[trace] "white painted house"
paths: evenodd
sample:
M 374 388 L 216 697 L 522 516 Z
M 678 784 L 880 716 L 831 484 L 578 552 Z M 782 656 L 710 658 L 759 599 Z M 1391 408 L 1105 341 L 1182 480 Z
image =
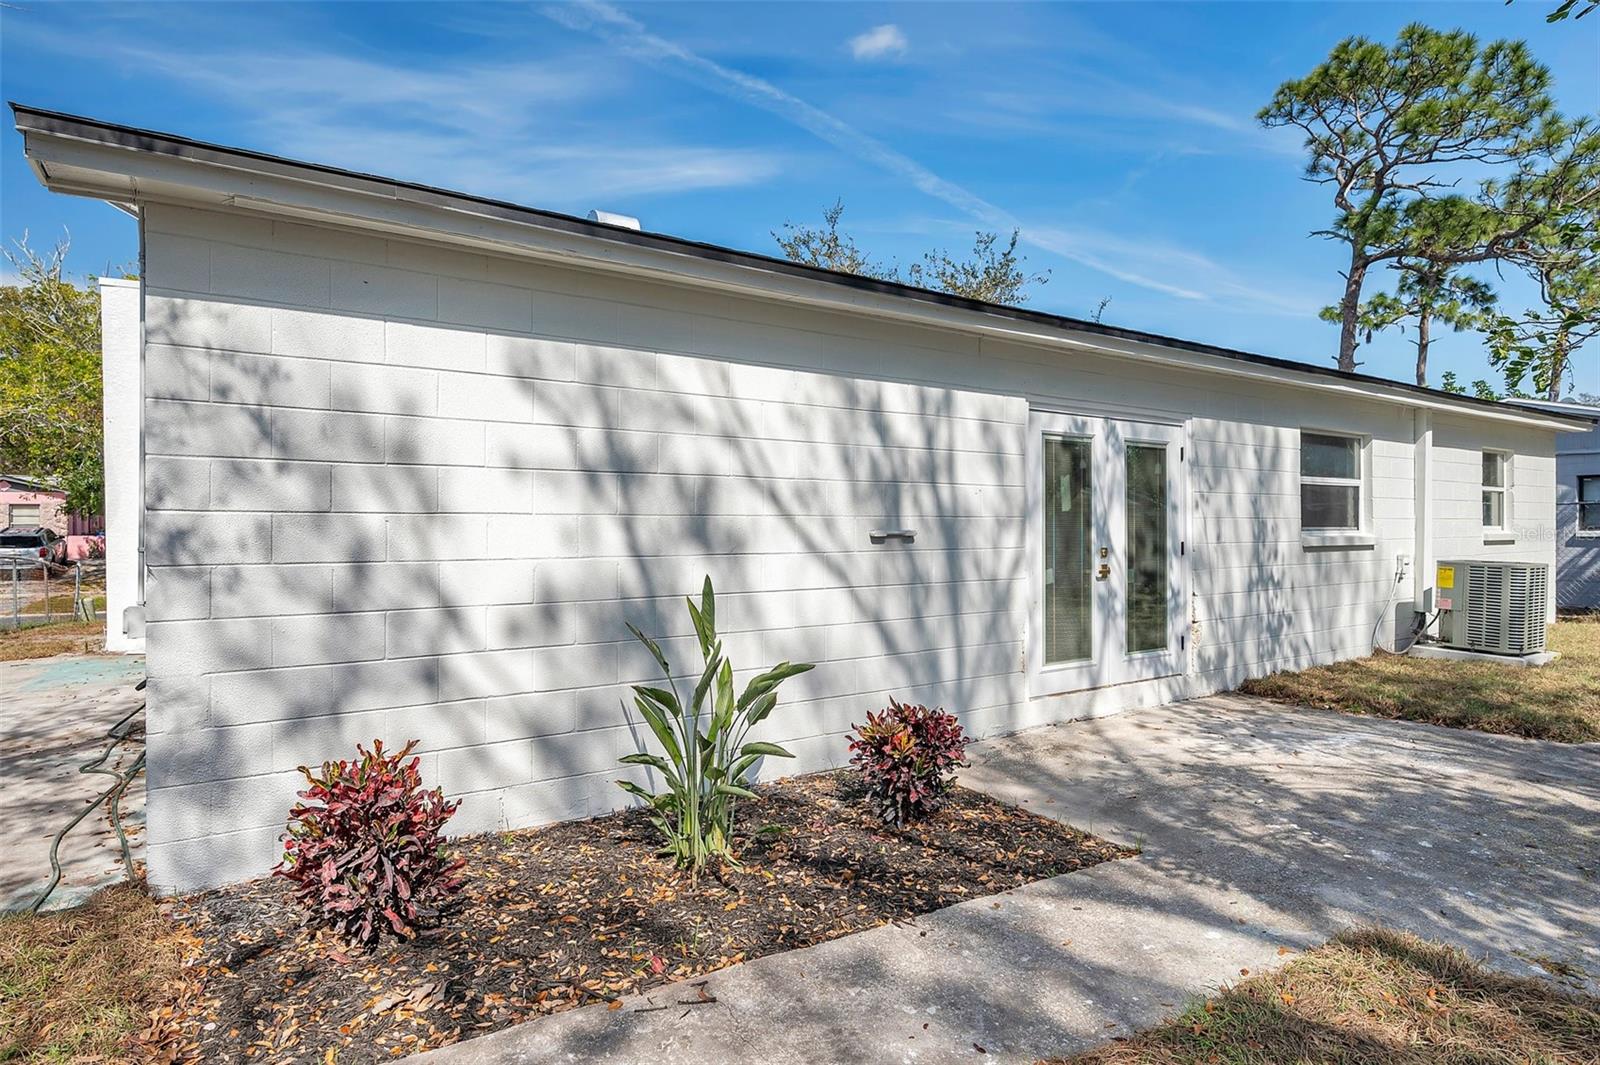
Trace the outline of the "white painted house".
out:
M 655 668 L 623 623 L 671 635 L 667 650 L 686 671 L 697 662 L 680 598 L 711 573 L 736 664 L 815 661 L 768 723 L 799 755 L 783 772 L 840 764 L 848 729 L 891 695 L 946 706 L 979 736 L 1225 689 L 1250 676 L 1363 654 L 1408 632 L 1439 558 L 1466 556 L 1552 561 L 1556 433 L 1585 425 L 1574 418 L 829 272 L 681 239 L 20 107 L 28 160 L 49 189 L 112 200 L 137 212 L 142 241 L 144 582 L 149 678 L 149 870 L 154 885 L 183 890 L 261 874 L 273 864 L 298 765 L 350 754 L 357 741 L 421 739 L 427 776 L 464 801 L 454 828 L 463 833 L 593 814 L 621 804 L 616 758 L 642 741 L 619 698 Z

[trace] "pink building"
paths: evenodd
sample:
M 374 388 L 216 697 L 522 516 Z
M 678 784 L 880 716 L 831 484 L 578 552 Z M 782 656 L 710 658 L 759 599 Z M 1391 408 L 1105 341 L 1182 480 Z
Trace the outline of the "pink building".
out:
M 96 535 L 103 532 L 104 519 L 97 515 L 87 516 L 69 512 L 65 505 L 65 493 L 34 480 L 9 474 L 0 474 L 0 527 L 21 526 L 42 526 L 63 537 Z

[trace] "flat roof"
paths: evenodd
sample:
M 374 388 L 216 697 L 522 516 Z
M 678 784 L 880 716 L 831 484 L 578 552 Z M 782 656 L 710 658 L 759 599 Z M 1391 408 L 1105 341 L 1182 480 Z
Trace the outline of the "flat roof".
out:
M 866 277 L 666 234 L 619 227 L 557 212 L 422 184 L 242 149 L 11 102 L 17 129 L 113 147 L 282 177 L 314 177 L 317 184 L 366 193 L 405 189 L 427 203 L 460 209 L 508 221 L 531 222 L 548 229 L 614 243 L 674 253 L 777 275 L 796 277 L 970 313 L 1163 347 L 1350 385 L 1369 385 L 1414 394 L 1430 401 L 1479 410 L 1580 420 L 1583 416 L 1515 402 L 1494 401 L 1371 375 L 1020 307 L 991 303 L 898 282 Z

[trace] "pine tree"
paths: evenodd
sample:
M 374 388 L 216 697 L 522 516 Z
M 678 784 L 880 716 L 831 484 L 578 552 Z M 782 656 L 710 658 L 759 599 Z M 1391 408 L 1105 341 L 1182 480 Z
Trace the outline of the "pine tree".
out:
M 1547 222 L 1600 197 L 1600 135 L 1587 119 L 1570 121 L 1558 114 L 1549 91 L 1550 71 L 1533 60 L 1523 42 L 1496 41 L 1484 46 L 1464 31 L 1443 32 L 1412 23 L 1391 47 L 1359 37 L 1345 39 L 1306 77 L 1284 83 L 1258 117 L 1268 128 L 1291 127 L 1303 131 L 1308 155 L 1306 179 L 1330 188 L 1336 215 L 1330 225 L 1313 233 L 1345 244 L 1349 250 L 1338 314 L 1340 337 L 1336 362 L 1340 369 L 1353 371 L 1361 324 L 1363 288 L 1373 268 L 1402 261 L 1425 261 L 1441 268 L 1494 260 Z M 1470 194 L 1456 190 L 1487 169 Z

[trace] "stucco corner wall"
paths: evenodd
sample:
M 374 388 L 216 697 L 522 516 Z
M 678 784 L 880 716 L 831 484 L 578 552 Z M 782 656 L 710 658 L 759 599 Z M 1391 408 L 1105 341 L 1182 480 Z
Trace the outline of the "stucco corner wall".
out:
M 103 406 L 103 450 L 106 517 L 106 650 L 123 653 L 143 653 L 144 647 L 142 620 L 134 612 L 141 602 L 142 487 L 142 392 L 141 369 L 142 340 L 140 281 L 126 279 L 100 278 Z

